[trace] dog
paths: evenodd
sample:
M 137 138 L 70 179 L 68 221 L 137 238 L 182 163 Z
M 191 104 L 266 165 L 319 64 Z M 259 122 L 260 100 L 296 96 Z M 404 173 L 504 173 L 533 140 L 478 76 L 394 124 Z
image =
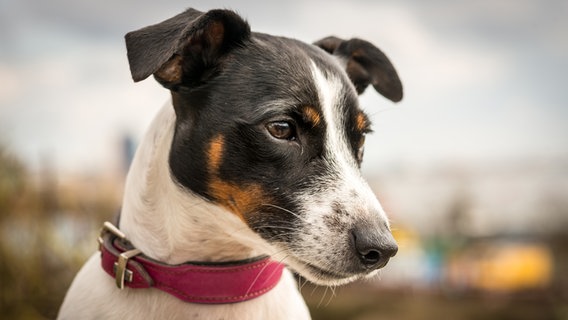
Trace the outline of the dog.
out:
M 132 79 L 137 82 L 152 76 L 171 93 L 171 100 L 158 113 L 137 150 L 127 177 L 119 221 L 115 225 L 106 222 L 101 232 L 100 251 L 91 256 L 75 278 L 60 308 L 58 319 L 309 319 L 310 315 L 291 270 L 316 284 L 335 286 L 373 275 L 398 252 L 386 214 L 360 172 L 366 134 L 371 132 L 371 121 L 358 105 L 358 96 L 370 85 L 394 103 L 402 99 L 402 85 L 392 64 L 378 48 L 364 40 L 327 37 L 311 45 L 292 39 L 251 32 L 248 22 L 231 10 L 213 10 L 206 12 L 189 9 L 172 18 L 127 34 L 125 38 Z

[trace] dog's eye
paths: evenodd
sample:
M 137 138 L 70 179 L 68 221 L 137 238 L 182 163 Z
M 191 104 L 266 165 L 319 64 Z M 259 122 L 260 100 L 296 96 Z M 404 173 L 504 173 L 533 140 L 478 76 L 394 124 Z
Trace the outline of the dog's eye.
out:
M 285 140 L 294 141 L 296 138 L 296 131 L 294 126 L 292 123 L 285 121 L 274 121 L 276 122 L 271 122 L 266 125 L 268 132 L 275 138 Z

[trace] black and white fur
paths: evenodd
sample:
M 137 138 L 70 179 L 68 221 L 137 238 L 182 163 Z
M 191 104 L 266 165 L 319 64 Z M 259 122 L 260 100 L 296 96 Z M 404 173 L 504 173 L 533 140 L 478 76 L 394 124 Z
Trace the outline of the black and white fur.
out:
M 312 45 L 295 40 L 250 32 L 249 25 L 233 11 L 215 10 L 204 13 L 190 9 L 166 21 L 126 34 L 129 61 L 134 81 L 140 81 L 151 75 L 171 92 L 172 100 L 160 110 L 138 149 L 127 178 L 119 227 L 135 246 L 148 256 L 164 263 L 178 264 L 190 261 L 213 262 L 240 260 L 267 254 L 316 284 L 337 285 L 372 275 L 396 253 L 397 248 L 390 232 L 388 219 L 375 196 L 360 174 L 365 134 L 371 131 L 369 119 L 359 107 L 357 97 L 369 84 L 395 102 L 402 98 L 402 87 L 395 70 L 384 54 L 368 42 L 356 39 L 345 41 L 331 36 Z M 95 253 L 78 274 L 68 292 L 59 314 L 60 319 L 308 319 L 309 313 L 290 271 L 286 270 L 280 283 L 267 294 L 246 302 L 213 306 L 187 303 L 156 289 L 116 289 L 114 280 L 101 269 L 99 253 Z

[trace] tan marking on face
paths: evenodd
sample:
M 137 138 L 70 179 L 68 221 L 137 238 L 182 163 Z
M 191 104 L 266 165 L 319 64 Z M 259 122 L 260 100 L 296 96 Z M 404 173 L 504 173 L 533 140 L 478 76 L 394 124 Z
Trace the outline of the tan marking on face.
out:
M 369 124 L 368 123 L 367 117 L 361 112 L 359 112 L 356 117 L 356 127 L 357 131 L 361 132 L 365 132 L 367 129 Z
M 241 186 L 218 179 L 213 179 L 209 185 L 210 192 L 215 199 L 220 204 L 246 222 L 246 215 L 257 212 L 260 207 L 264 202 L 263 200 L 265 197 L 263 190 L 259 185 L 253 184 Z
M 208 169 L 210 181 L 208 187 L 209 193 L 214 200 L 227 209 L 238 216 L 242 220 L 246 222 L 246 215 L 252 213 L 257 212 L 259 207 L 264 203 L 264 193 L 261 187 L 255 184 L 243 185 L 237 185 L 233 183 L 222 180 L 219 176 L 219 169 L 221 165 L 224 151 L 224 136 L 218 135 L 210 141 L 207 153 L 208 159 Z
M 209 148 L 207 153 L 209 162 L 208 165 L 209 172 L 211 175 L 215 175 L 218 173 L 222 160 L 224 145 L 224 138 L 222 135 L 218 135 L 209 143 Z
M 314 107 L 310 106 L 305 106 L 302 110 L 302 112 L 306 120 L 314 127 L 318 126 L 321 122 L 321 117 L 319 113 Z

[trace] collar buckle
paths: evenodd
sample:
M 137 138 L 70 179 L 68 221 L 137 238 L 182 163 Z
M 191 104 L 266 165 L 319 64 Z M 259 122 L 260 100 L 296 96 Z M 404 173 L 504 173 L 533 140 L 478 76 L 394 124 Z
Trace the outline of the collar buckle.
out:
M 122 290 L 124 287 L 124 281 L 132 282 L 133 272 L 126 268 L 129 259 L 141 253 L 140 249 L 134 249 L 121 253 L 118 258 L 118 262 L 114 262 L 115 280 L 116 284 L 118 288 Z
M 105 221 L 100 231 L 98 239 L 97 238 L 99 245 L 99 251 L 102 251 L 102 247 L 104 244 L 104 236 L 108 233 L 110 233 L 119 238 L 122 240 L 126 240 L 126 235 L 110 222 L 106 221 Z
M 122 290 L 124 287 L 124 281 L 132 282 L 133 275 L 132 271 L 127 269 L 128 260 L 142 253 L 140 249 L 134 249 L 123 252 L 118 255 L 118 261 L 114 263 L 113 269 L 115 274 L 115 281 L 118 288 Z M 124 233 L 111 223 L 107 221 L 105 221 L 100 231 L 100 234 L 98 238 L 99 247 L 99 251 L 102 251 L 102 247 L 104 246 L 104 237 L 109 233 L 124 241 L 127 241 L 126 235 Z

